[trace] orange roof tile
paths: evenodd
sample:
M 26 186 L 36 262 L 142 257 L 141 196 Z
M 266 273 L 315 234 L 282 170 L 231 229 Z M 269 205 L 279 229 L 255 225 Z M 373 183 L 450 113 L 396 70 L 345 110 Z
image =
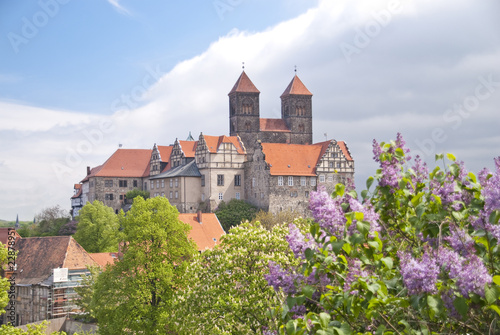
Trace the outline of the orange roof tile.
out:
M 290 130 L 287 126 L 285 120 L 281 119 L 272 119 L 260 118 L 260 130 L 263 131 L 284 132 L 290 132 Z
M 201 213 L 201 224 L 198 220 L 198 213 L 179 213 L 179 219 L 180 221 L 190 225 L 192 228 L 188 236 L 193 239 L 200 251 L 207 249 L 210 249 L 220 242 L 220 239 L 225 233 L 218 219 L 214 213 Z
M 289 95 L 305 95 L 312 96 L 312 93 L 309 91 L 298 77 L 296 74 L 290 83 L 281 96 L 282 97 Z
M 222 143 L 230 143 L 234 145 L 236 149 L 239 154 L 245 154 L 246 152 L 241 142 L 238 138 L 237 136 L 224 136 L 226 135 L 218 136 L 214 136 L 204 135 L 204 137 L 208 150 L 212 153 L 216 153 Z
M 180 140 L 182 141 L 178 141 L 181 148 L 184 153 L 184 156 L 187 157 L 191 158 L 195 156 L 196 147 L 198 142 L 196 141 L 184 141 Z
M 94 261 L 100 266 L 104 268 L 107 264 L 112 264 L 118 259 L 119 255 L 119 253 L 115 252 L 117 253 L 91 253 L 89 254 Z
M 324 143 L 308 145 L 273 143 L 262 143 L 262 150 L 265 155 L 265 160 L 270 166 L 270 175 L 277 175 L 310 176 L 315 176 L 316 165 L 321 157 L 321 153 L 324 152 Z
M 82 183 L 88 181 L 90 177 L 93 177 L 102 169 L 103 165 L 100 165 L 91 169 L 91 173 L 84 178 L 81 182 Z
M 349 151 L 344 141 L 338 141 L 337 143 L 342 151 L 347 160 L 351 161 L 354 159 L 351 156 Z
M 74 184 L 74 189 L 80 189 L 82 185 L 80 184 Z
M 152 150 L 150 149 L 118 149 L 102 166 L 102 168 L 94 175 L 101 177 L 143 177 L 149 175 L 149 168 Z
M 256 93 L 260 93 L 260 92 L 255 86 L 246 74 L 244 70 L 236 82 L 229 94 L 231 94 L 235 92 Z
M 70 198 L 73 199 L 80 197 L 82 194 L 82 189 L 80 188 L 78 188 L 78 192 Z
M 173 146 L 171 145 L 169 146 L 157 146 L 157 148 L 159 152 L 161 161 L 164 162 L 168 162 L 170 161 L 170 157 L 173 149 Z

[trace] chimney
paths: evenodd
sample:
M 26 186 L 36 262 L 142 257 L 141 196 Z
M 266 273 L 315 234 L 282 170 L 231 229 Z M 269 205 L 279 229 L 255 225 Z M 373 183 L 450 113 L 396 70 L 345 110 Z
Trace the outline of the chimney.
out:
M 201 225 L 202 221 L 202 212 L 203 211 L 199 210 L 197 212 L 197 220 Z
M 87 175 L 90 175 L 91 171 L 91 170 L 90 166 L 87 166 Z

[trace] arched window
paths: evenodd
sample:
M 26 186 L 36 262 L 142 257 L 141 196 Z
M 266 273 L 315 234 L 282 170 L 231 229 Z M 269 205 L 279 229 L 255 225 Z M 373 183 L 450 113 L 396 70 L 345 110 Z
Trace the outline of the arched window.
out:
M 296 115 L 299 116 L 304 116 L 305 114 L 305 108 L 304 104 L 299 102 L 296 107 L 295 112 L 296 110 Z
M 253 112 L 253 102 L 251 100 L 247 99 L 245 99 L 242 104 L 242 114 L 252 114 Z
M 246 122 L 245 125 L 245 129 L 246 131 L 250 131 L 251 129 L 251 123 L 250 122 Z
M 300 131 L 298 132 L 304 132 L 305 129 L 304 124 L 299 124 L 298 130 Z

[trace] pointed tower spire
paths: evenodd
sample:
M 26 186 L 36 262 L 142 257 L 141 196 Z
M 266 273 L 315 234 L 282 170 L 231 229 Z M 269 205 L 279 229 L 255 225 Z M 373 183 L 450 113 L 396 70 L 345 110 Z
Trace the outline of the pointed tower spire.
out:
M 18 227 L 20 227 L 18 214 L 17 213 L 15 228 L 18 229 L 20 228 Z
M 189 131 L 189 134 L 186 140 L 187 141 L 195 141 L 195 140 L 192 136 L 191 131 Z
M 312 96 L 313 94 L 309 91 L 296 74 L 295 74 L 292 80 L 285 90 L 281 96 L 281 98 L 282 98 L 289 95 L 299 95 Z M 296 68 L 295 71 L 296 73 Z
M 244 70 L 243 70 L 240 76 L 231 90 L 228 95 L 232 95 L 231 94 L 236 92 L 243 93 L 260 93 L 260 92 L 252 82 L 247 75 Z

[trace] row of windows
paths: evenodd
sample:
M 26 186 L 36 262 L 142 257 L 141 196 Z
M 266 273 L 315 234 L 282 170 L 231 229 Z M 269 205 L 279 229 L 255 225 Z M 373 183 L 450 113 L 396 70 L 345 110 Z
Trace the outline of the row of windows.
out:
M 118 183 L 119 187 L 128 187 L 128 180 L 119 180 Z M 113 187 L 113 180 L 104 180 L 104 186 L 107 187 Z M 138 182 L 137 180 L 133 180 L 133 187 L 137 187 L 138 186 Z M 92 184 L 91 186 L 93 186 Z
M 294 177 L 292 176 L 288 176 L 287 181 L 288 186 L 294 186 Z M 305 177 L 300 177 L 300 186 L 307 186 L 307 178 Z M 315 177 L 311 177 L 310 176 L 309 181 L 310 186 L 316 186 L 316 179 Z M 284 184 L 284 177 L 282 176 L 278 176 L 278 186 L 283 186 Z
M 224 186 L 225 182 L 225 179 L 223 174 L 218 174 L 217 177 L 217 186 Z M 241 186 L 241 175 L 235 175 L 234 178 L 234 186 Z M 202 175 L 202 180 L 201 178 L 202 185 L 201 185 L 202 187 L 205 186 L 205 175 Z
M 150 181 L 150 188 L 152 191 L 155 187 L 155 183 L 157 189 L 159 189 L 161 183 L 161 188 L 164 188 L 165 186 L 165 180 L 163 179 L 161 180 L 156 180 L 156 183 L 155 182 L 155 181 Z M 169 187 L 172 188 L 173 188 L 175 184 L 176 189 L 179 185 L 179 181 L 178 178 L 174 178 L 176 179 L 169 179 Z

